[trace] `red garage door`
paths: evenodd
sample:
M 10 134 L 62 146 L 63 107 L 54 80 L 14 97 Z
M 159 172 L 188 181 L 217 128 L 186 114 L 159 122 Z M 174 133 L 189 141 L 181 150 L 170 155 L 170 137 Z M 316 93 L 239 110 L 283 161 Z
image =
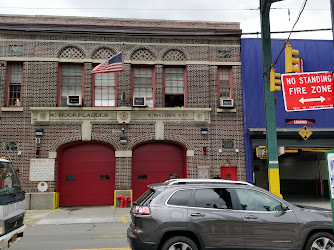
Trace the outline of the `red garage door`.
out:
M 133 153 L 132 174 L 132 181 L 133 199 L 134 201 L 143 193 L 147 190 L 147 185 L 154 183 L 163 182 L 169 179 L 177 176 L 180 178 L 185 178 L 186 174 L 186 165 L 185 150 L 178 145 L 170 143 L 159 142 L 155 142 L 142 145 L 134 149 Z
M 60 149 L 58 155 L 59 164 L 58 165 L 58 188 L 60 195 L 59 199 L 60 206 L 71 206 L 94 205 L 111 205 L 114 201 L 115 179 L 115 153 L 112 148 L 104 144 L 91 142 L 89 143 L 76 143 L 67 145 Z

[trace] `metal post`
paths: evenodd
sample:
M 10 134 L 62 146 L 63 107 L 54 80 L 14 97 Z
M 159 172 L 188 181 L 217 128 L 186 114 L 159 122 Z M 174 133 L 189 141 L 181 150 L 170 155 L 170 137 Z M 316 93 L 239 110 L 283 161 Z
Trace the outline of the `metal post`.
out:
M 330 0 L 331 13 L 332 27 L 333 43 L 334 41 L 334 24 L 333 26 L 334 20 L 333 21 L 334 16 L 334 8 L 333 10 L 334 4 L 334 0 Z
M 261 24 L 262 57 L 263 69 L 264 89 L 265 103 L 266 125 L 266 139 L 268 151 L 267 158 L 268 168 L 269 190 L 272 193 L 280 197 L 283 197 L 280 193 L 280 188 L 279 167 L 278 163 L 277 140 L 276 124 L 275 105 L 275 97 L 274 92 L 270 92 L 270 72 L 272 61 L 271 47 L 270 26 L 269 14 L 270 10 L 271 3 L 275 2 L 280 0 L 260 0 Z
M 331 206 L 332 214 L 332 218 L 334 222 L 334 150 L 331 150 L 326 152 L 327 167 L 328 179 L 329 191 Z M 334 230 L 334 224 L 333 226 L 333 232 Z

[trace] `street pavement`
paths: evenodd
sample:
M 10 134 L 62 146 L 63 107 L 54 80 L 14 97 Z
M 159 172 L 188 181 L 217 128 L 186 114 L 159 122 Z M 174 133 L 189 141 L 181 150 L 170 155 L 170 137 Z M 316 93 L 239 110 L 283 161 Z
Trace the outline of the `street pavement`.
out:
M 103 250 L 130 250 L 127 243 L 126 236 L 126 229 L 129 225 L 131 220 L 130 213 L 130 208 L 122 208 L 111 206 L 83 206 L 81 207 L 63 207 L 52 210 L 29 210 L 26 212 L 25 223 L 27 226 L 25 237 L 10 248 L 14 250 L 28 250 L 32 249 L 37 250 Z M 290 203 L 326 208 L 331 209 L 330 201 L 327 199 L 308 200 L 302 199 L 287 199 Z
M 52 210 L 27 210 L 25 220 L 25 225 L 56 225 L 97 223 L 124 223 L 129 224 L 131 220 L 130 213 L 130 207 L 124 208 L 109 206 L 80 206 L 78 207 L 63 207 Z M 312 206 L 320 207 L 324 208 L 331 209 L 330 201 L 326 199 L 322 200 L 304 200 L 292 199 L 288 201 L 294 204 L 298 204 Z
M 130 223 L 131 218 L 130 215 L 130 208 L 122 208 L 111 206 L 83 206 L 81 207 L 62 207 L 57 209 L 51 210 L 29 210 L 26 212 L 25 223 L 27 225 L 58 225 L 86 223 L 110 223 L 114 222 L 119 223 Z
M 26 212 L 25 223 L 27 225 L 60 225 L 86 223 L 124 223 L 129 224 L 131 220 L 130 213 L 130 207 L 124 208 L 110 206 L 83 206 L 79 207 L 63 207 L 52 210 L 29 210 Z M 330 201 L 327 199 L 319 200 L 291 199 L 287 199 L 290 203 L 304 205 L 320 207 L 324 208 L 331 209 Z
M 130 250 L 126 237 L 126 230 L 130 223 L 130 208 L 116 208 L 113 206 L 84 206 L 80 207 L 63 207 L 52 210 L 27 210 L 25 220 L 26 227 L 25 235 L 22 240 L 17 242 L 11 246 L 11 249 L 16 250 L 83 250 Z

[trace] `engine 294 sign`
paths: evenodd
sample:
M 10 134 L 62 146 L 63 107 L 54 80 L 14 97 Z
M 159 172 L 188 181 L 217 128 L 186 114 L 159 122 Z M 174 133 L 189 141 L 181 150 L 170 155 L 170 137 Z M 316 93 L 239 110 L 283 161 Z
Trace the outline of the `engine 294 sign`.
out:
M 309 110 L 324 109 L 333 108 L 334 104 L 333 81 L 333 72 L 308 72 L 310 73 L 282 74 L 281 78 L 282 82 L 283 90 L 283 94 L 285 106 L 286 111 L 298 111 Z

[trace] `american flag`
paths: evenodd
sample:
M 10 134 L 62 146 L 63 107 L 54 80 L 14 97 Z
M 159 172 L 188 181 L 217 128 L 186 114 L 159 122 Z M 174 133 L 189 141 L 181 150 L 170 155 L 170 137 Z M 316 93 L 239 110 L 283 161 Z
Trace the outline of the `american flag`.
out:
M 120 53 L 112 57 L 111 58 L 95 67 L 91 72 L 91 74 L 103 73 L 116 72 L 122 71 L 122 52 L 120 52 Z

